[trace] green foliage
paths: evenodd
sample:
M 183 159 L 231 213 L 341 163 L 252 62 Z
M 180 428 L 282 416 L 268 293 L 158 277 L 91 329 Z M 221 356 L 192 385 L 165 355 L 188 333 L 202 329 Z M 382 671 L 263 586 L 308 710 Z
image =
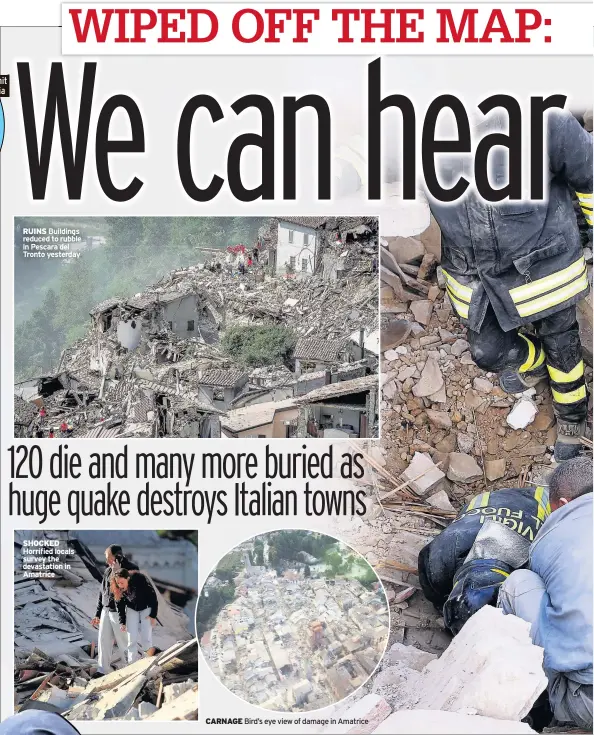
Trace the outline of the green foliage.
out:
M 233 580 L 243 565 L 243 560 L 241 552 L 237 551 L 233 551 L 228 554 L 220 561 L 215 570 L 214 573 L 217 578 L 223 581 L 229 581 Z
M 303 551 L 318 559 L 322 558 L 326 550 L 335 544 L 335 540 L 325 535 L 299 530 L 283 530 L 271 534 L 268 540 L 269 548 L 268 552 L 270 564 L 274 566 L 283 561 L 300 561 L 299 552 Z
M 201 593 L 197 607 L 196 618 L 196 628 L 198 640 L 206 632 L 213 627 L 218 614 L 223 607 L 235 599 L 235 586 L 233 582 L 228 582 L 224 584 L 216 587 L 210 587 Z
M 259 566 L 264 566 L 264 544 L 259 538 L 254 541 L 253 551 L 254 565 Z
M 378 578 L 375 572 L 371 566 L 367 565 L 366 566 L 365 570 L 358 573 L 355 578 L 365 587 L 370 588 L 374 584 L 378 582 Z
M 227 329 L 221 341 L 221 346 L 226 353 L 240 363 L 248 367 L 255 367 L 278 363 L 287 359 L 296 342 L 296 338 L 290 329 L 282 326 L 265 325 L 263 326 L 240 326 Z

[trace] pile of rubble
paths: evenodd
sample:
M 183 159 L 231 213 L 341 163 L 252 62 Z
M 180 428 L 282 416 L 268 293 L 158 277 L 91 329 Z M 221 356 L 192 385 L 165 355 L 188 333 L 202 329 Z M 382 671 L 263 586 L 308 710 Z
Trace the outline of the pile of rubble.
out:
M 551 466 L 556 432 L 551 393 L 547 380 L 518 396 L 509 396 L 499 387 L 496 375 L 484 372 L 473 363 L 465 332 L 449 302 L 440 268 L 440 231 L 434 221 L 418 238 L 383 238 L 381 242 L 382 359 L 382 443 L 375 460 L 392 475 L 404 474 L 417 498 L 444 510 L 453 510 L 478 491 L 517 484 L 528 476 L 537 481 Z M 591 358 L 585 378 L 592 381 Z
M 396 732 L 419 733 L 534 733 L 530 726 L 521 722 L 548 683 L 542 666 L 544 649 L 531 644 L 528 623 L 514 616 L 505 616 L 500 610 L 487 606 L 474 615 L 440 657 L 395 642 L 387 652 L 370 684 L 328 713 L 337 723 L 322 729 L 323 733 L 391 733 Z
M 379 347 L 377 299 L 377 219 L 335 218 L 324 226 L 316 267 L 311 274 L 285 274 L 269 264 L 266 246 L 255 264 L 239 271 L 225 263 L 225 250 L 211 262 L 176 270 L 131 298 L 110 298 L 93 307 L 88 334 L 64 351 L 54 374 L 20 382 L 15 386 L 15 436 L 69 436 L 89 438 L 163 436 L 220 437 L 220 417 L 230 409 L 265 400 L 262 389 L 279 389 L 267 400 L 274 401 L 302 394 L 294 368 L 281 364 L 252 370 L 237 364 L 218 345 L 227 328 L 239 326 L 279 325 L 289 327 L 295 338 L 315 337 L 321 343 L 336 340 L 361 346 L 360 352 L 373 357 L 363 374 L 377 372 Z M 333 364 L 337 379 L 341 363 Z
M 153 629 L 154 655 L 126 666 L 119 651 L 114 651 L 115 672 L 99 678 L 92 678 L 97 670 L 97 630 L 89 624 L 95 615 L 103 572 L 90 550 L 69 532 L 50 532 L 22 531 L 15 534 L 14 615 L 15 639 L 15 707 L 17 711 L 33 708 L 59 712 L 69 719 L 197 719 L 198 656 L 196 641 L 191 638 L 188 618 L 180 609 L 166 600 L 156 587 L 159 604 L 158 622 Z M 53 557 L 48 557 L 44 549 L 52 551 Z
M 158 720 L 162 721 L 185 720 L 198 720 L 198 686 L 197 677 L 198 655 L 197 641 L 193 640 L 175 644 L 160 654 L 143 658 L 102 677 L 93 679 L 92 675 L 96 669 L 96 660 L 89 657 L 74 657 L 65 653 L 50 657 L 37 648 L 25 656 L 16 656 L 17 694 L 28 692 L 28 698 L 18 711 L 34 708 L 57 712 L 69 720 Z

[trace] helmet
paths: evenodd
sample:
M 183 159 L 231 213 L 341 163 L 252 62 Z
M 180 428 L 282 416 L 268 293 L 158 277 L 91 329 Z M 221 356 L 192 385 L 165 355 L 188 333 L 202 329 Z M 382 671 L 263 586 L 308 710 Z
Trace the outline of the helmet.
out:
M 468 619 L 480 609 L 486 605 L 496 606 L 500 586 L 514 569 L 508 565 L 493 559 L 475 559 L 462 565 L 455 575 L 453 588 L 443 608 L 444 621 L 447 628 L 455 635 L 459 632 Z

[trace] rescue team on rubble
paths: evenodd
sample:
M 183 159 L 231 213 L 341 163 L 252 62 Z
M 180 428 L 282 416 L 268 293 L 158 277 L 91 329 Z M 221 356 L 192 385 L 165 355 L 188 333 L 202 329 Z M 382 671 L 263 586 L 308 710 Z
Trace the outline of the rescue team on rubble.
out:
M 112 670 L 113 647 L 115 642 L 119 648 L 123 661 L 129 664 L 139 659 L 139 647 L 145 653 L 153 649 L 152 638 L 152 628 L 157 623 L 158 601 L 155 589 L 150 579 L 144 574 L 140 572 L 138 566 L 124 555 L 121 546 L 113 544 L 106 549 L 105 554 L 107 566 L 102 579 L 95 618 L 91 619 L 91 626 L 99 628 L 98 641 L 98 667 L 95 677 L 103 676 Z
M 462 508 L 454 522 L 420 551 L 418 563 L 419 576 L 423 593 L 443 613 L 446 626 L 455 636 L 472 615 L 485 605 L 499 606 L 505 614 L 513 614 L 529 622 L 532 642 L 544 649 L 543 666 L 548 679 L 548 690 L 536 703 L 530 720 L 533 728 L 541 730 L 554 718 L 558 722 L 592 730 L 593 601 L 593 466 L 590 458 L 578 457 L 559 464 L 550 476 L 548 487 L 502 489 L 477 495 Z
M 430 210 L 441 228 L 443 273 L 452 307 L 468 331 L 468 339 L 473 360 L 482 369 L 498 373 L 502 389 L 511 394 L 521 393 L 549 375 L 557 423 L 556 460 L 561 461 L 577 456 L 581 449 L 581 439 L 585 434 L 588 401 L 576 311 L 576 304 L 588 294 L 589 283 L 579 230 L 571 195 L 576 194 L 588 228 L 592 228 L 593 139 L 572 114 L 552 113 L 548 120 L 548 193 L 542 201 L 504 201 L 491 205 L 472 193 L 452 204 L 429 200 Z M 507 180 L 507 164 L 502 148 L 493 152 L 492 182 L 503 185 Z M 452 185 L 464 171 L 462 161 L 449 162 L 447 174 Z M 495 130 L 489 137 L 507 139 L 499 123 L 490 122 L 484 130 Z M 497 190 L 508 196 L 510 187 L 505 186 Z

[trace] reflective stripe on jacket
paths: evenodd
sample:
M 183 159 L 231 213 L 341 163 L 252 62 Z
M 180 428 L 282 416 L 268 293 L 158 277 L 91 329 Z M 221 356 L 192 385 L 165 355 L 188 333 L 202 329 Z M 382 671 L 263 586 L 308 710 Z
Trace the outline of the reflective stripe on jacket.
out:
M 472 330 L 479 331 L 490 302 L 502 329 L 507 331 L 550 315 L 568 307 L 588 295 L 589 285 L 572 198 L 572 188 L 576 193 L 588 222 L 592 223 L 593 149 L 592 138 L 571 114 L 554 114 L 549 117 L 548 134 L 549 186 L 547 200 L 541 201 L 486 203 L 473 193 L 460 202 L 448 205 L 429 200 L 431 210 L 442 231 L 442 263 L 448 295 L 457 314 Z M 503 164 L 495 163 L 493 176 L 500 187 L 506 183 L 507 175 Z

